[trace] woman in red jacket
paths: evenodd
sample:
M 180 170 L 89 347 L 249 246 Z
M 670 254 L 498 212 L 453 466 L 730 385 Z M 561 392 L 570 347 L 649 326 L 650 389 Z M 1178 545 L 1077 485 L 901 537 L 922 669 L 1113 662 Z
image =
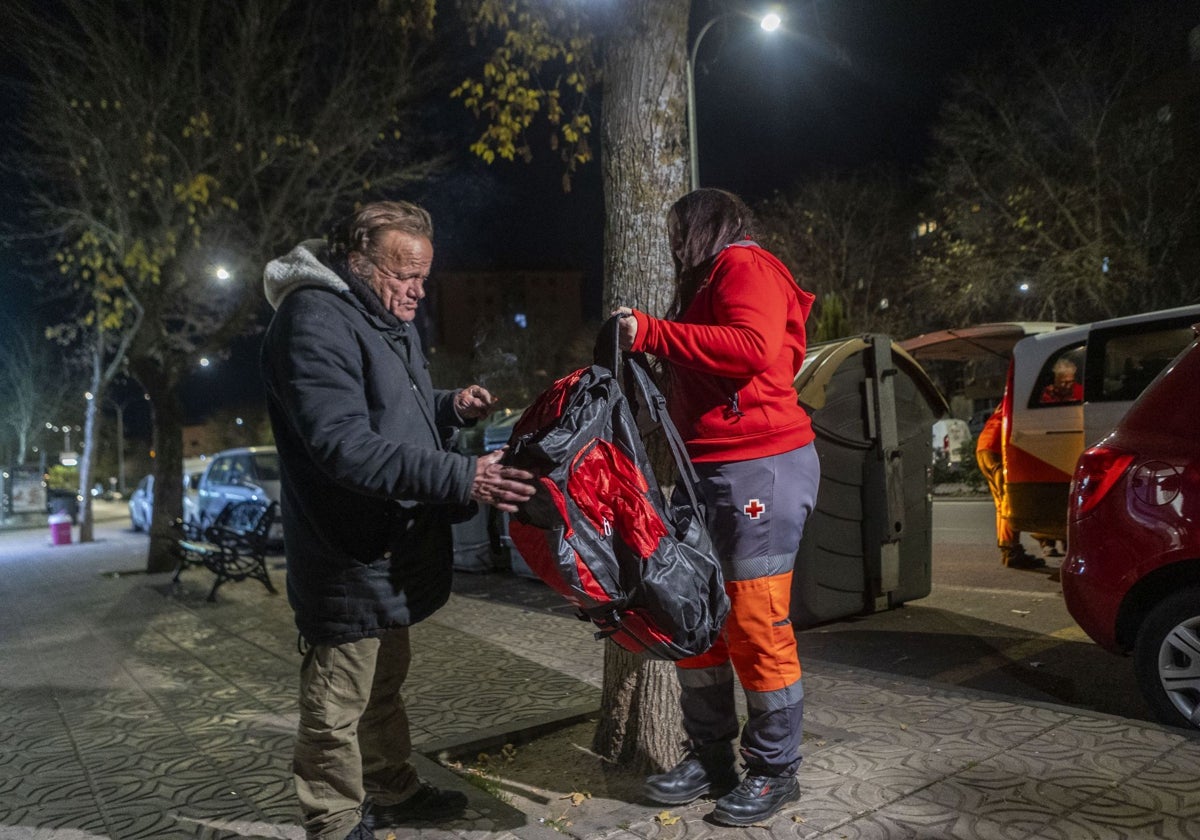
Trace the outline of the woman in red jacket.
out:
M 805 323 L 815 297 L 799 287 L 782 262 L 753 242 L 751 213 L 738 197 L 720 190 L 702 188 L 683 197 L 668 211 L 668 231 L 676 272 L 676 297 L 670 318 L 661 319 L 620 307 L 622 349 L 647 352 L 669 363 L 669 409 L 700 475 L 710 532 L 721 561 L 732 608 L 721 640 L 706 653 L 677 663 L 688 752 L 672 770 L 646 779 L 645 795 L 655 803 L 681 805 L 707 794 L 719 795 L 712 817 L 726 825 L 749 825 L 767 818 L 800 795 L 795 775 L 799 766 L 803 705 L 801 670 L 789 616 L 792 569 L 807 516 L 813 508 L 820 477 L 809 416 L 798 403 L 793 383 L 806 351 Z M 739 782 L 732 744 L 738 733 L 734 696 L 734 671 L 745 690 L 749 717 L 741 732 L 740 751 L 747 773 Z

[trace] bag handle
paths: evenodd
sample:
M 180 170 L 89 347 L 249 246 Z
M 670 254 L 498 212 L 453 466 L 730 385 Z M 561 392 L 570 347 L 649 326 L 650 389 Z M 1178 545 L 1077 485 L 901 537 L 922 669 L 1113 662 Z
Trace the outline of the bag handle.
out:
M 615 376 L 620 369 L 621 361 L 621 351 L 619 347 L 619 328 L 620 316 L 614 315 L 604 322 L 597 336 L 593 351 L 593 364 L 608 370 Z

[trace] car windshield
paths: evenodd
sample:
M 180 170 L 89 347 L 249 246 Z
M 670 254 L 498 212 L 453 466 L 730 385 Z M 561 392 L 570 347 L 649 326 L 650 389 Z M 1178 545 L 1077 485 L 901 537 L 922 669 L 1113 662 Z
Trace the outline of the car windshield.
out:
M 277 453 L 271 452 L 269 453 L 256 453 L 254 457 L 256 474 L 259 481 L 280 481 L 279 461 Z

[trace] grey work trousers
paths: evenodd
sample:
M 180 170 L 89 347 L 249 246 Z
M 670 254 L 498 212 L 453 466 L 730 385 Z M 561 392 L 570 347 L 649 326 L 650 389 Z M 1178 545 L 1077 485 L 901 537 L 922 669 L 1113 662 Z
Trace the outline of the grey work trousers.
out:
M 409 762 L 411 747 L 409 723 L 400 691 L 406 677 L 411 659 L 408 628 L 396 628 L 377 636 L 335 645 L 315 645 L 307 651 L 302 664 L 300 686 L 300 717 L 294 753 L 293 774 L 308 840 L 343 840 L 359 822 L 365 798 L 386 806 L 413 796 L 420 784 L 415 770 Z

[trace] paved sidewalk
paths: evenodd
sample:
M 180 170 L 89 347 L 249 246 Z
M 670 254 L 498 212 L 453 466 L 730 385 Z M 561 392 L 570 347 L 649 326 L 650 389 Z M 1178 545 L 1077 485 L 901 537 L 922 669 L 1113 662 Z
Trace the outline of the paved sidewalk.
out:
M 302 838 L 288 770 L 295 719 L 296 636 L 285 600 L 252 581 L 222 586 L 217 604 L 207 603 L 208 572 L 192 568 L 175 588 L 168 575 L 141 574 L 146 539 L 116 522 L 100 528 L 96 544 L 53 547 L 42 530 L 0 533 L 0 839 L 175 838 Z M 691 840 L 710 837 L 775 838 L 1184 838 L 1200 840 L 1200 738 L 1181 731 L 1045 704 L 1027 703 L 805 659 L 806 725 L 801 799 L 763 827 L 729 830 L 706 821 L 711 801 L 670 810 L 613 798 L 590 802 L 560 826 L 569 836 L 618 840 Z M 467 579 L 445 609 L 414 629 L 415 659 L 406 694 L 421 772 L 439 785 L 462 789 L 471 801 L 465 818 L 439 826 L 417 825 L 396 830 L 396 837 L 547 840 L 564 835 L 436 763 L 432 757 L 490 748 L 525 730 L 576 719 L 598 707 L 603 653 L 584 625 L 566 613 L 486 596 L 487 580 Z

